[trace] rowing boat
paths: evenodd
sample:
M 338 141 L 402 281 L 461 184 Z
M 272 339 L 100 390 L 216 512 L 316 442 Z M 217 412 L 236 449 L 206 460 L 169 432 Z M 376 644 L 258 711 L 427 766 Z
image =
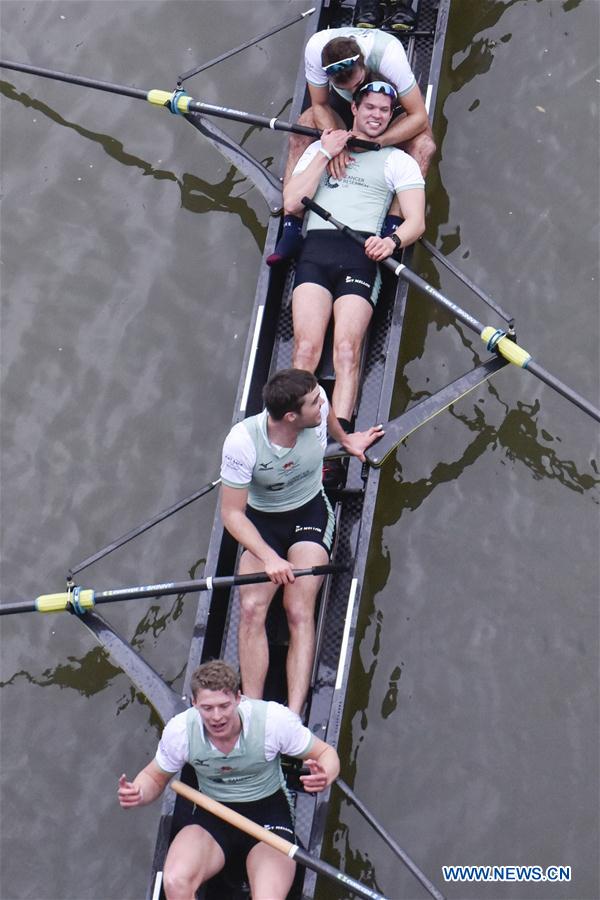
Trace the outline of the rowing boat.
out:
M 350 570 L 327 576 L 318 603 L 316 652 L 305 723 L 319 737 L 336 746 L 340 740 L 358 614 L 366 570 L 379 478 L 379 468 L 362 466 L 354 457 L 349 463 L 346 488 L 332 494 L 337 526 L 334 560 Z M 272 372 L 290 365 L 292 348 L 291 295 L 294 268 L 284 272 L 263 267 L 259 278 L 233 418 L 234 423 L 261 410 L 261 388 Z M 390 278 L 384 286 L 366 343 L 356 421 L 357 431 L 376 423 L 389 421 L 408 287 Z M 238 607 L 235 590 L 214 590 L 203 595 L 199 601 L 184 683 L 184 695 L 188 696 L 191 673 L 201 662 L 218 656 L 237 666 Z M 434 108 L 450 0 L 424 0 L 420 9 L 420 33 L 403 40 L 431 116 Z M 296 793 L 296 833 L 311 857 L 320 857 L 325 832 L 329 794 L 329 790 L 315 797 Z M 285 701 L 286 625 L 280 602 L 275 601 L 268 620 L 270 662 L 265 698 Z M 217 576 L 234 571 L 240 548 L 224 530 L 218 513 L 213 524 L 205 569 Z M 156 845 L 149 896 L 156 900 L 161 896 L 161 874 L 173 820 L 183 800 L 170 794 L 164 800 Z M 304 42 L 318 29 L 352 24 L 353 7 L 323 4 L 308 22 Z M 296 118 L 305 102 L 305 78 L 302 58 L 295 87 L 290 119 Z M 308 871 L 298 879 L 294 890 L 307 898 L 315 896 L 316 874 Z M 271 220 L 264 249 L 265 257 L 272 252 L 279 235 L 280 220 Z M 324 360 L 317 375 L 329 393 L 333 377 L 330 364 Z M 186 766 L 181 780 L 195 787 L 194 771 Z M 214 884 L 211 895 L 223 897 L 232 888 Z
M 340 521 L 347 525 L 343 541 L 338 547 L 337 557 L 350 557 L 351 549 L 356 548 L 356 563 L 351 577 L 334 577 L 324 596 L 321 615 L 321 653 L 315 667 L 309 721 L 321 728 L 327 739 L 335 741 L 340 732 L 348 676 L 346 668 L 353 644 L 354 626 L 364 575 L 364 566 L 371 528 L 367 500 L 375 498 L 370 489 L 377 484 L 373 473 L 359 473 L 357 463 L 352 470 L 347 492 L 337 497 Z M 248 344 L 245 363 L 248 376 L 243 383 L 247 387 L 245 412 L 256 411 L 257 394 L 254 388 L 254 369 L 257 358 L 267 373 L 279 358 L 285 365 L 289 336 L 285 318 L 278 314 L 278 306 L 289 294 L 289 280 L 279 277 L 278 284 L 271 280 L 264 281 L 262 293 L 262 318 L 253 333 L 257 340 Z M 504 362 L 494 355 L 475 374 L 469 373 L 446 387 L 441 393 L 418 404 L 397 420 L 393 430 L 388 423 L 385 442 L 380 442 L 368 456 L 372 466 L 380 466 L 401 439 L 433 415 L 486 378 L 492 376 Z M 204 602 L 204 613 L 199 611 L 195 639 L 201 642 L 196 648 L 196 659 L 206 657 L 214 646 L 219 652 L 227 650 L 233 659 L 235 652 L 235 618 L 232 605 L 235 595 L 227 595 L 227 613 L 214 602 L 217 592 L 213 590 L 213 595 Z M 371 340 L 366 361 L 366 384 L 374 386 L 370 393 L 372 408 L 361 401 L 364 424 L 370 424 L 369 412 L 382 410 L 381 419 L 386 418 L 386 393 L 388 361 L 383 362 L 373 355 Z M 109 627 L 93 612 L 84 612 L 80 620 L 90 628 L 126 671 L 131 671 L 131 647 L 122 645 Z M 326 802 L 320 803 L 320 821 L 309 808 L 308 816 L 304 815 L 304 804 L 310 807 L 313 802 L 301 796 L 298 800 L 300 830 L 309 837 L 304 839 L 318 848 L 327 809 Z M 280 697 L 281 691 L 285 637 L 276 634 L 276 622 L 272 629 L 272 650 L 275 661 L 269 691 L 271 696 Z M 173 697 L 167 686 L 160 696 L 156 687 L 158 676 L 148 670 L 148 687 L 143 689 L 155 709 L 175 712 Z M 389 296 L 392 336 L 401 338 L 404 306 L 403 291 Z M 222 543 L 211 543 L 212 561 L 218 562 L 221 554 L 234 560 L 236 551 Z M 342 614 L 348 612 L 337 631 L 329 629 L 333 616 L 327 612 L 328 604 L 337 604 L 335 608 Z M 273 322 L 270 337 L 265 335 L 264 312 L 268 302 L 271 313 L 280 316 Z M 265 184 L 269 183 L 276 202 L 280 191 L 276 180 L 265 170 Z M 379 328 L 386 340 L 378 346 L 389 354 L 394 351 L 385 328 Z M 273 244 L 273 228 L 270 228 L 265 253 Z M 150 585 L 147 591 L 154 596 L 163 585 Z M 138 659 L 135 684 L 143 684 Z M 481 324 L 470 318 L 470 323 L 478 333 L 482 332 Z M 239 402 L 234 420 L 245 414 Z M 305 895 L 312 889 L 309 877 L 304 885 Z M 161 821 L 167 828 L 170 820 L 167 814 Z M 151 890 L 156 894 L 157 880 L 153 879 Z M 389 367 L 389 377 L 393 378 L 393 359 Z M 415 36 L 412 48 L 420 52 Z M 254 322 L 258 323 L 259 315 L 255 307 Z M 337 647 L 340 653 L 340 665 L 335 655 Z M 341 642 L 338 633 L 341 627 L 343 632 Z M 343 593 L 349 582 L 351 590 Z M 328 374 L 321 372 L 325 382 Z

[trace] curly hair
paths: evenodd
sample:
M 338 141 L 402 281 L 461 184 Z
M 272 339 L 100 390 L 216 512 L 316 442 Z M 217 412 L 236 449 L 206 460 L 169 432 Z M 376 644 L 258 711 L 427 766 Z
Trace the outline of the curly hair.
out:
M 227 664 L 221 660 L 214 660 L 201 664 L 193 673 L 191 679 L 191 688 L 194 700 L 200 690 L 204 689 L 227 692 L 237 695 L 240 689 L 240 678 L 238 673 Z

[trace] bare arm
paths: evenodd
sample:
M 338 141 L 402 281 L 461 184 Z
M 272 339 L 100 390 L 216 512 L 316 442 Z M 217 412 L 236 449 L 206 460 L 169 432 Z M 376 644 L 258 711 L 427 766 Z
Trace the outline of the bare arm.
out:
M 264 540 L 255 526 L 246 515 L 246 509 L 248 494 L 247 489 L 230 487 L 222 484 L 221 493 L 221 518 L 226 529 L 238 542 L 263 562 L 265 570 L 275 584 L 293 583 L 294 578 L 290 564 L 279 556 Z
M 428 127 L 429 121 L 423 98 L 419 88 L 416 84 L 409 92 L 400 98 L 406 115 L 395 119 L 388 128 L 377 140 L 383 146 L 394 146 L 404 143 L 422 132 Z
M 283 200 L 286 212 L 297 215 L 304 213 L 304 207 L 301 202 L 302 198 L 306 196 L 312 198 L 318 187 L 322 176 L 329 162 L 329 157 L 335 157 L 343 150 L 351 133 L 339 129 L 335 131 L 325 131 L 321 137 L 321 145 L 328 155 L 318 152 L 305 169 L 292 176 L 284 188 Z
M 318 792 L 323 790 L 333 782 L 339 774 L 340 768 L 339 756 L 333 747 L 320 739 L 316 738 L 310 750 L 302 757 L 311 771 L 309 775 L 301 776 L 301 780 L 306 791 L 311 792 Z
M 416 241 L 425 231 L 425 192 L 421 187 L 398 192 L 397 196 L 400 204 L 400 211 L 405 221 L 394 231 L 402 241 L 402 247 L 408 246 Z M 391 238 L 369 237 L 365 243 L 365 254 L 378 262 L 392 255 L 396 248 Z
M 118 786 L 118 797 L 121 807 L 125 809 L 148 805 L 161 795 L 173 775 L 163 772 L 153 760 L 142 770 L 136 776 L 132 782 L 128 781 L 125 774 L 120 775 Z

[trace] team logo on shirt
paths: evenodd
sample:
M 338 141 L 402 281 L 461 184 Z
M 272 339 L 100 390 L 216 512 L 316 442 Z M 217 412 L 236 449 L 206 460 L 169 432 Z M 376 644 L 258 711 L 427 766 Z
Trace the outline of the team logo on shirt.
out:
M 287 473 L 287 472 L 292 470 L 296 465 L 295 461 L 291 460 L 283 465 L 283 471 Z

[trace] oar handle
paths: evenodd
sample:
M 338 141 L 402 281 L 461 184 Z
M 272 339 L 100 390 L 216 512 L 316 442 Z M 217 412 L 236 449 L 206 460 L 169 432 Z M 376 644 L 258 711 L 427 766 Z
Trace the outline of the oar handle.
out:
M 170 786 L 174 792 L 233 826 L 289 857 L 293 858 L 296 848 L 294 844 L 275 833 L 266 829 L 232 809 L 191 787 L 175 779 Z
M 202 579 L 178 582 L 161 583 L 114 589 L 99 592 L 74 586 L 66 592 L 42 595 L 32 602 L 26 601 L 0 604 L 0 616 L 23 612 L 37 612 L 49 613 L 69 610 L 79 615 L 99 604 L 196 592 L 230 588 L 235 586 L 269 582 L 271 577 L 265 572 L 226 576 L 212 576 Z M 328 575 L 347 571 L 349 567 L 345 565 L 332 563 L 293 571 L 295 577 Z
M 355 894 L 368 900 L 387 900 L 384 896 L 374 891 L 325 862 L 311 856 L 295 844 L 266 829 L 225 805 L 190 787 L 175 779 L 170 786 L 176 793 L 235 827 L 303 865 L 342 884 Z

